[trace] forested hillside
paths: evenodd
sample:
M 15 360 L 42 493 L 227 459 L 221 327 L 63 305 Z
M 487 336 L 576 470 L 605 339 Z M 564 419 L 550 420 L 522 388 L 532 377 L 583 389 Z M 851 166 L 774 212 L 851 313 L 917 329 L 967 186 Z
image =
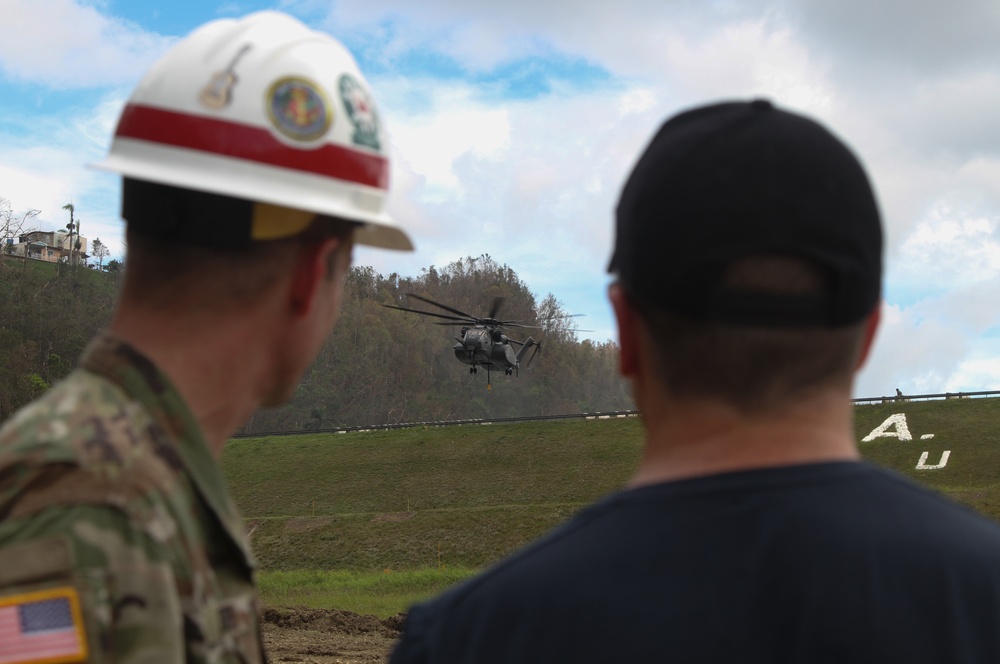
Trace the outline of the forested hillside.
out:
M 341 319 L 288 406 L 256 412 L 244 428 L 248 433 L 460 418 L 501 417 L 627 409 L 633 407 L 626 385 L 617 375 L 616 347 L 611 343 L 576 342 L 573 322 L 551 293 L 539 302 L 512 269 L 485 256 L 454 262 L 444 268 L 427 268 L 416 278 L 380 275 L 369 267 L 353 267 L 346 283 Z M 110 321 L 120 275 L 85 268 L 4 257 L 0 263 L 0 419 L 5 419 L 72 369 L 88 340 Z M 484 370 L 472 376 L 451 350 L 460 326 L 438 326 L 434 319 L 386 308 L 383 304 L 418 305 L 404 296 L 411 291 L 475 315 L 486 315 L 495 297 L 505 298 L 499 317 L 541 326 L 524 332 L 542 340 L 542 351 L 519 377 L 493 374 L 489 391 Z
M 119 273 L 100 272 L 78 265 L 56 264 L 10 256 L 0 256 L 0 419 L 5 420 L 20 406 L 41 394 L 53 383 L 71 371 L 90 338 L 110 321 L 118 286 Z
M 627 385 L 618 377 L 616 346 L 612 343 L 576 342 L 572 322 L 551 293 L 539 302 L 512 269 L 483 256 L 453 263 L 442 269 L 426 268 L 419 277 L 382 276 L 369 267 L 353 268 L 346 284 L 341 319 L 289 405 L 275 411 L 259 411 L 248 423 L 248 431 L 260 431 L 464 418 L 478 418 L 571 413 L 632 408 Z M 500 318 L 541 325 L 541 330 L 525 330 L 544 344 L 530 368 L 521 370 L 518 377 L 494 373 L 489 391 L 484 370 L 470 376 L 467 366 L 457 360 L 452 349 L 460 326 L 438 326 L 428 317 L 385 308 L 384 304 L 433 309 L 404 297 L 410 291 L 475 315 L 486 316 L 495 297 L 504 297 Z

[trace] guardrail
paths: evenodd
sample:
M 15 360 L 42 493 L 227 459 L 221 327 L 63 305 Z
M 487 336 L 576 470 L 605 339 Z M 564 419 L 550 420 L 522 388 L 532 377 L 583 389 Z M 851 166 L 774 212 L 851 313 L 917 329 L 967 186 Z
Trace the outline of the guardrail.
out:
M 936 400 L 962 399 L 969 398 L 987 398 L 1000 396 L 1000 391 L 980 391 L 976 392 L 963 392 L 916 395 L 905 395 L 899 394 L 895 396 L 852 399 L 852 402 L 856 405 L 913 401 Z
M 485 425 L 501 423 L 569 419 L 604 419 L 634 417 L 639 415 L 638 411 L 630 410 L 628 411 L 611 411 L 607 412 L 516 417 L 450 420 L 444 421 L 428 421 L 328 428 L 320 428 L 300 430 L 255 432 L 234 434 L 231 438 L 258 437 L 310 434 L 319 433 L 344 433 L 422 427 L 432 427 L 474 425 Z
M 608 419 L 634 417 L 639 416 L 639 411 L 634 410 L 587 413 L 480 419 L 469 419 L 438 421 L 428 421 L 355 426 L 278 431 L 265 431 L 233 434 L 233 438 L 283 436 L 324 433 L 344 433 L 422 427 L 432 427 L 474 425 L 483 425 L 516 422 L 570 419 Z M 916 395 L 902 395 L 883 397 L 858 398 L 850 400 L 856 405 L 917 401 L 1000 397 L 1000 391 L 980 391 Z

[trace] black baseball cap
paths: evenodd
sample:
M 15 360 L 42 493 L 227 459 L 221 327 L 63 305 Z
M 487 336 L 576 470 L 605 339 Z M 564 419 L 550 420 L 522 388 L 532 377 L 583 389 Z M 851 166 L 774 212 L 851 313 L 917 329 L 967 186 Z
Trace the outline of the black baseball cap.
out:
M 882 231 L 877 203 L 864 169 L 848 147 L 818 122 L 774 107 L 768 100 L 720 103 L 685 111 L 667 120 L 648 145 L 625 184 L 617 206 L 615 246 L 609 269 L 629 293 L 647 305 L 701 319 L 756 326 L 804 326 L 837 327 L 861 321 L 877 305 L 881 290 Z M 765 253 L 804 258 L 828 272 L 830 289 L 823 294 L 783 295 L 727 290 L 719 282 L 726 268 L 736 259 Z

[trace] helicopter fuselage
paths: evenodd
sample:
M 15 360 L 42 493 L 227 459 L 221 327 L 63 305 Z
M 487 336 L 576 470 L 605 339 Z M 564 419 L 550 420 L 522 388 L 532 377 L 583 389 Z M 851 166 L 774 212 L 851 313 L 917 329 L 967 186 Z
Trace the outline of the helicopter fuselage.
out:
M 486 328 L 463 328 L 460 341 L 453 346 L 456 357 L 464 363 L 474 366 L 483 366 L 493 370 L 504 370 L 518 368 L 518 358 L 516 353 L 506 337 L 498 332 L 491 332 Z

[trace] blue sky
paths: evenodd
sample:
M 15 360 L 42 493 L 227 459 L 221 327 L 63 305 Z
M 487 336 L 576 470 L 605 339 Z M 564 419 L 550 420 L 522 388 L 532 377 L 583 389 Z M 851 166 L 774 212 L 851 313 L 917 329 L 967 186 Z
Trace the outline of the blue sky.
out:
M 876 184 L 887 233 L 884 321 L 873 357 L 857 383 L 856 396 L 1000 389 L 1000 176 L 1000 39 L 1000 19 L 993 0 L 901 4 L 884 0 L 625 0 L 620 3 L 558 0 L 487 3 L 453 0 L 234 0 L 0 0 L 0 193 L 17 215 L 38 208 L 37 224 L 50 231 L 66 225 L 62 204 L 73 201 L 86 234 L 122 252 L 116 178 L 83 167 L 103 156 L 123 102 L 145 69 L 176 40 L 205 21 L 266 9 L 283 10 L 345 42 L 369 79 L 390 132 L 393 160 L 390 211 L 413 232 L 416 254 L 358 250 L 357 262 L 404 275 L 485 253 L 513 268 L 540 298 L 552 292 L 593 339 L 615 338 L 605 294 L 615 198 L 637 154 L 662 120 L 684 107 L 718 99 L 762 96 L 826 122 L 860 154 Z

